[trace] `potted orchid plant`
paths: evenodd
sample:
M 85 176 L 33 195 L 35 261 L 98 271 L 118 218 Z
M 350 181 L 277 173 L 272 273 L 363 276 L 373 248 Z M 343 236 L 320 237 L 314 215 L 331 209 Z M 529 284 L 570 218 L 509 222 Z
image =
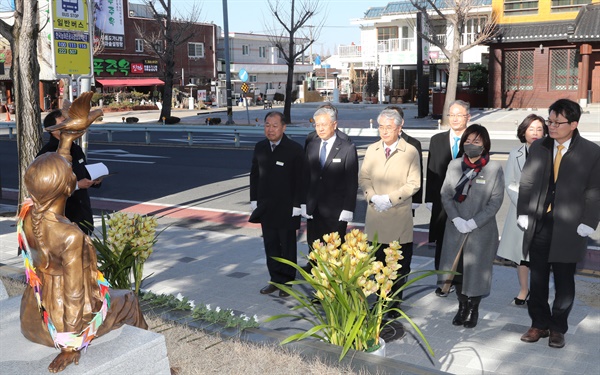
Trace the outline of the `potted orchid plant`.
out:
M 432 356 L 434 352 L 418 327 L 401 309 L 390 307 L 398 292 L 392 293 L 392 286 L 397 277 L 401 265 L 397 262 L 403 258 L 400 246 L 396 241 L 383 251 L 386 255 L 385 264 L 375 259 L 375 252 L 379 246 L 376 240 L 370 245 L 366 234 L 355 228 L 347 234 L 343 244 L 337 232 L 323 236 L 323 241 L 317 240 L 312 245 L 312 251 L 307 255 L 314 267 L 309 274 L 295 263 L 281 258 L 275 258 L 279 261 L 295 268 L 305 280 L 297 280 L 284 284 L 274 284 L 279 288 L 288 293 L 299 303 L 293 310 L 303 309 L 308 311 L 308 316 L 303 314 L 283 314 L 270 317 L 267 321 L 284 318 L 301 319 L 311 323 L 312 327 L 304 332 L 294 334 L 283 340 L 281 344 L 312 337 L 342 347 L 340 361 L 350 349 L 369 352 L 379 349 L 381 329 L 391 322 L 384 320 L 385 313 L 396 311 L 411 325 L 421 338 Z M 424 272 L 408 281 L 401 290 L 420 279 L 432 275 L 434 271 Z M 312 289 L 312 293 L 305 293 L 299 288 L 293 288 L 292 285 L 305 285 Z

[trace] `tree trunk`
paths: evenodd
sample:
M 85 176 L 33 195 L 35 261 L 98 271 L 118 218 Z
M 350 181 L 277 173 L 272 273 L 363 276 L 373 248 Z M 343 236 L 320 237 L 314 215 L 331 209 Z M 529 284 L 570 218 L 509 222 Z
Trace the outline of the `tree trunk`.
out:
M 450 104 L 456 100 L 456 95 L 458 78 L 459 68 L 459 54 L 453 54 L 449 61 L 449 76 L 446 89 L 446 94 L 443 111 L 443 117 L 442 121 L 445 126 L 448 122 L 448 118 L 447 115 L 449 111 Z
M 292 91 L 294 71 L 294 63 L 290 63 L 292 64 L 288 64 L 287 81 L 286 88 L 285 92 L 286 92 L 284 100 L 284 117 L 287 124 L 291 124 L 291 113 L 292 95 Z
M 15 103 L 15 115 L 17 131 L 17 138 L 19 181 L 19 206 L 28 194 L 23 182 L 25 172 L 42 146 L 42 134 L 40 120 L 39 85 L 39 78 L 40 70 L 37 58 L 38 22 L 38 0 L 20 0 L 15 2 L 16 11 L 14 24 L 12 29 L 13 41 L 11 46 L 12 52 L 11 78 L 13 83 L 13 88 Z

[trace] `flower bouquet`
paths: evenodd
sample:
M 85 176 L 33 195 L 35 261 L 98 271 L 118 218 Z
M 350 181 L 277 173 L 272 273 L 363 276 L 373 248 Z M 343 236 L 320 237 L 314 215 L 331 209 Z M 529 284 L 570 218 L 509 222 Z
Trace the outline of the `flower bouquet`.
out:
M 155 217 L 136 214 L 132 216 L 122 212 L 118 212 L 111 215 L 102 214 L 102 227 L 100 237 L 95 234 L 92 240 L 98 255 L 99 270 L 103 272 L 106 278 L 115 289 L 131 289 L 132 280 L 133 276 L 134 290 L 138 295 L 141 287 L 144 263 L 153 251 L 153 247 L 160 233 L 156 234 L 157 221 Z
M 274 284 L 279 288 L 290 294 L 299 304 L 292 310 L 307 309 L 310 315 L 283 314 L 270 317 L 267 321 L 285 318 L 301 319 L 312 323 L 312 328 L 290 336 L 283 340 L 281 344 L 313 337 L 342 347 L 340 361 L 350 349 L 370 352 L 378 349 L 381 329 L 391 321 L 384 321 L 383 316 L 390 311 L 397 311 L 402 318 L 406 319 L 419 335 L 432 355 L 433 351 L 420 330 L 410 318 L 399 308 L 389 307 L 400 290 L 416 281 L 436 273 L 428 271 L 409 281 L 397 292 L 392 293 L 392 286 L 397 277 L 401 265 L 397 262 L 402 259 L 400 246 L 396 241 L 383 251 L 386 255 L 385 264 L 375 260 L 375 252 L 379 246 L 376 241 L 370 246 L 366 234 L 355 228 L 346 235 L 343 245 L 337 232 L 323 236 L 324 242 L 318 240 L 313 243 L 308 258 L 314 264 L 310 274 L 293 262 L 280 258 L 276 260 L 293 267 L 300 272 L 305 280 L 296 280 L 285 284 Z M 292 288 L 293 285 L 307 285 L 315 291 L 309 294 L 304 293 L 298 288 Z

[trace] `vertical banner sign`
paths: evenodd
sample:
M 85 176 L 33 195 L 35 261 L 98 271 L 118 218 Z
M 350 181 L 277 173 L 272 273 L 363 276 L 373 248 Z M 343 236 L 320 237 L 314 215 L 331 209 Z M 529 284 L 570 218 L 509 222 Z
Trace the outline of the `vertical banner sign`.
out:
M 423 63 L 425 64 L 429 64 L 429 56 L 430 44 L 427 40 L 423 39 L 422 42 L 422 53 Z M 430 37 L 434 37 L 429 34 L 429 25 L 426 21 L 426 17 L 419 15 L 423 18 L 421 23 L 422 27 L 422 33 Z M 429 72 L 428 70 L 427 75 Z
M 124 15 L 123 0 L 92 0 L 94 4 L 94 12 L 95 34 L 101 36 L 103 45 L 106 48 L 117 49 L 124 49 Z
M 52 40 L 54 63 L 54 72 L 58 75 L 88 75 L 92 74 L 91 57 L 92 52 L 91 47 L 90 32 L 88 16 L 88 7 L 87 0 L 51 0 L 52 16 Z

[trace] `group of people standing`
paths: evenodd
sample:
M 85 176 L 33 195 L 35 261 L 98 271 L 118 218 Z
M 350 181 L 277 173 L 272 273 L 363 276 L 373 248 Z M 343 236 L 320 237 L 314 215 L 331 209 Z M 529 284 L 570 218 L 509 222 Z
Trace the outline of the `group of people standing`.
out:
M 505 171 L 499 162 L 490 159 L 491 139 L 486 128 L 478 124 L 470 124 L 469 104 L 459 100 L 451 104 L 448 114 L 450 129 L 431 137 L 426 169 L 425 202 L 431 213 L 429 240 L 435 244 L 435 270 L 457 272 L 440 274 L 435 294 L 443 298 L 456 289 L 458 310 L 451 324 L 472 328 L 477 325 L 480 301 L 491 291 L 493 261 L 497 254 L 517 264 L 521 289 L 514 301 L 518 306 L 527 303 L 533 325 L 520 339 L 526 343 L 550 336 L 549 345 L 556 348 L 563 347 L 568 315 L 573 305 L 575 264 L 584 256 L 588 236 L 593 233 L 600 220 L 600 147 L 580 136 L 577 127 L 582 111 L 577 103 L 562 98 L 551 106 L 547 120 L 535 115 L 528 116 L 518 128 L 517 135 L 523 144 L 511 152 Z M 422 202 L 423 166 L 420 142 L 402 131 L 404 116 L 400 107 L 386 107 L 377 118 L 380 140 L 368 146 L 360 169 L 356 148 L 347 135 L 337 129 L 337 109 L 328 103 L 314 113 L 315 131 L 307 137 L 304 149 L 285 135 L 286 125 L 282 113 L 270 111 L 265 118 L 265 140 L 258 142 L 255 148 L 250 176 L 251 221 L 261 223 L 271 282 L 285 283 L 295 279 L 295 269 L 270 259 L 275 256 L 295 262 L 297 258 L 296 232 L 303 216 L 307 221 L 307 239 L 309 244 L 336 230 L 342 238 L 354 214 L 359 186 L 368 204 L 364 230 L 372 239 L 376 234 L 383 250 L 390 242 L 399 241 L 404 259 L 393 292 L 400 290 L 409 273 L 413 250 L 413 212 Z M 505 190 L 512 202 L 500 242 L 496 216 L 502 204 Z M 550 270 L 554 273 L 556 292 L 552 309 L 548 303 Z M 268 295 L 279 289 L 270 283 L 259 291 Z M 403 295 L 399 291 L 394 307 L 398 307 Z M 385 258 L 381 249 L 376 255 L 378 261 Z M 287 297 L 287 292 L 279 291 L 279 297 Z M 531 272 L 529 287 L 527 281 L 528 268 Z M 388 319 L 399 316 L 392 311 Z

